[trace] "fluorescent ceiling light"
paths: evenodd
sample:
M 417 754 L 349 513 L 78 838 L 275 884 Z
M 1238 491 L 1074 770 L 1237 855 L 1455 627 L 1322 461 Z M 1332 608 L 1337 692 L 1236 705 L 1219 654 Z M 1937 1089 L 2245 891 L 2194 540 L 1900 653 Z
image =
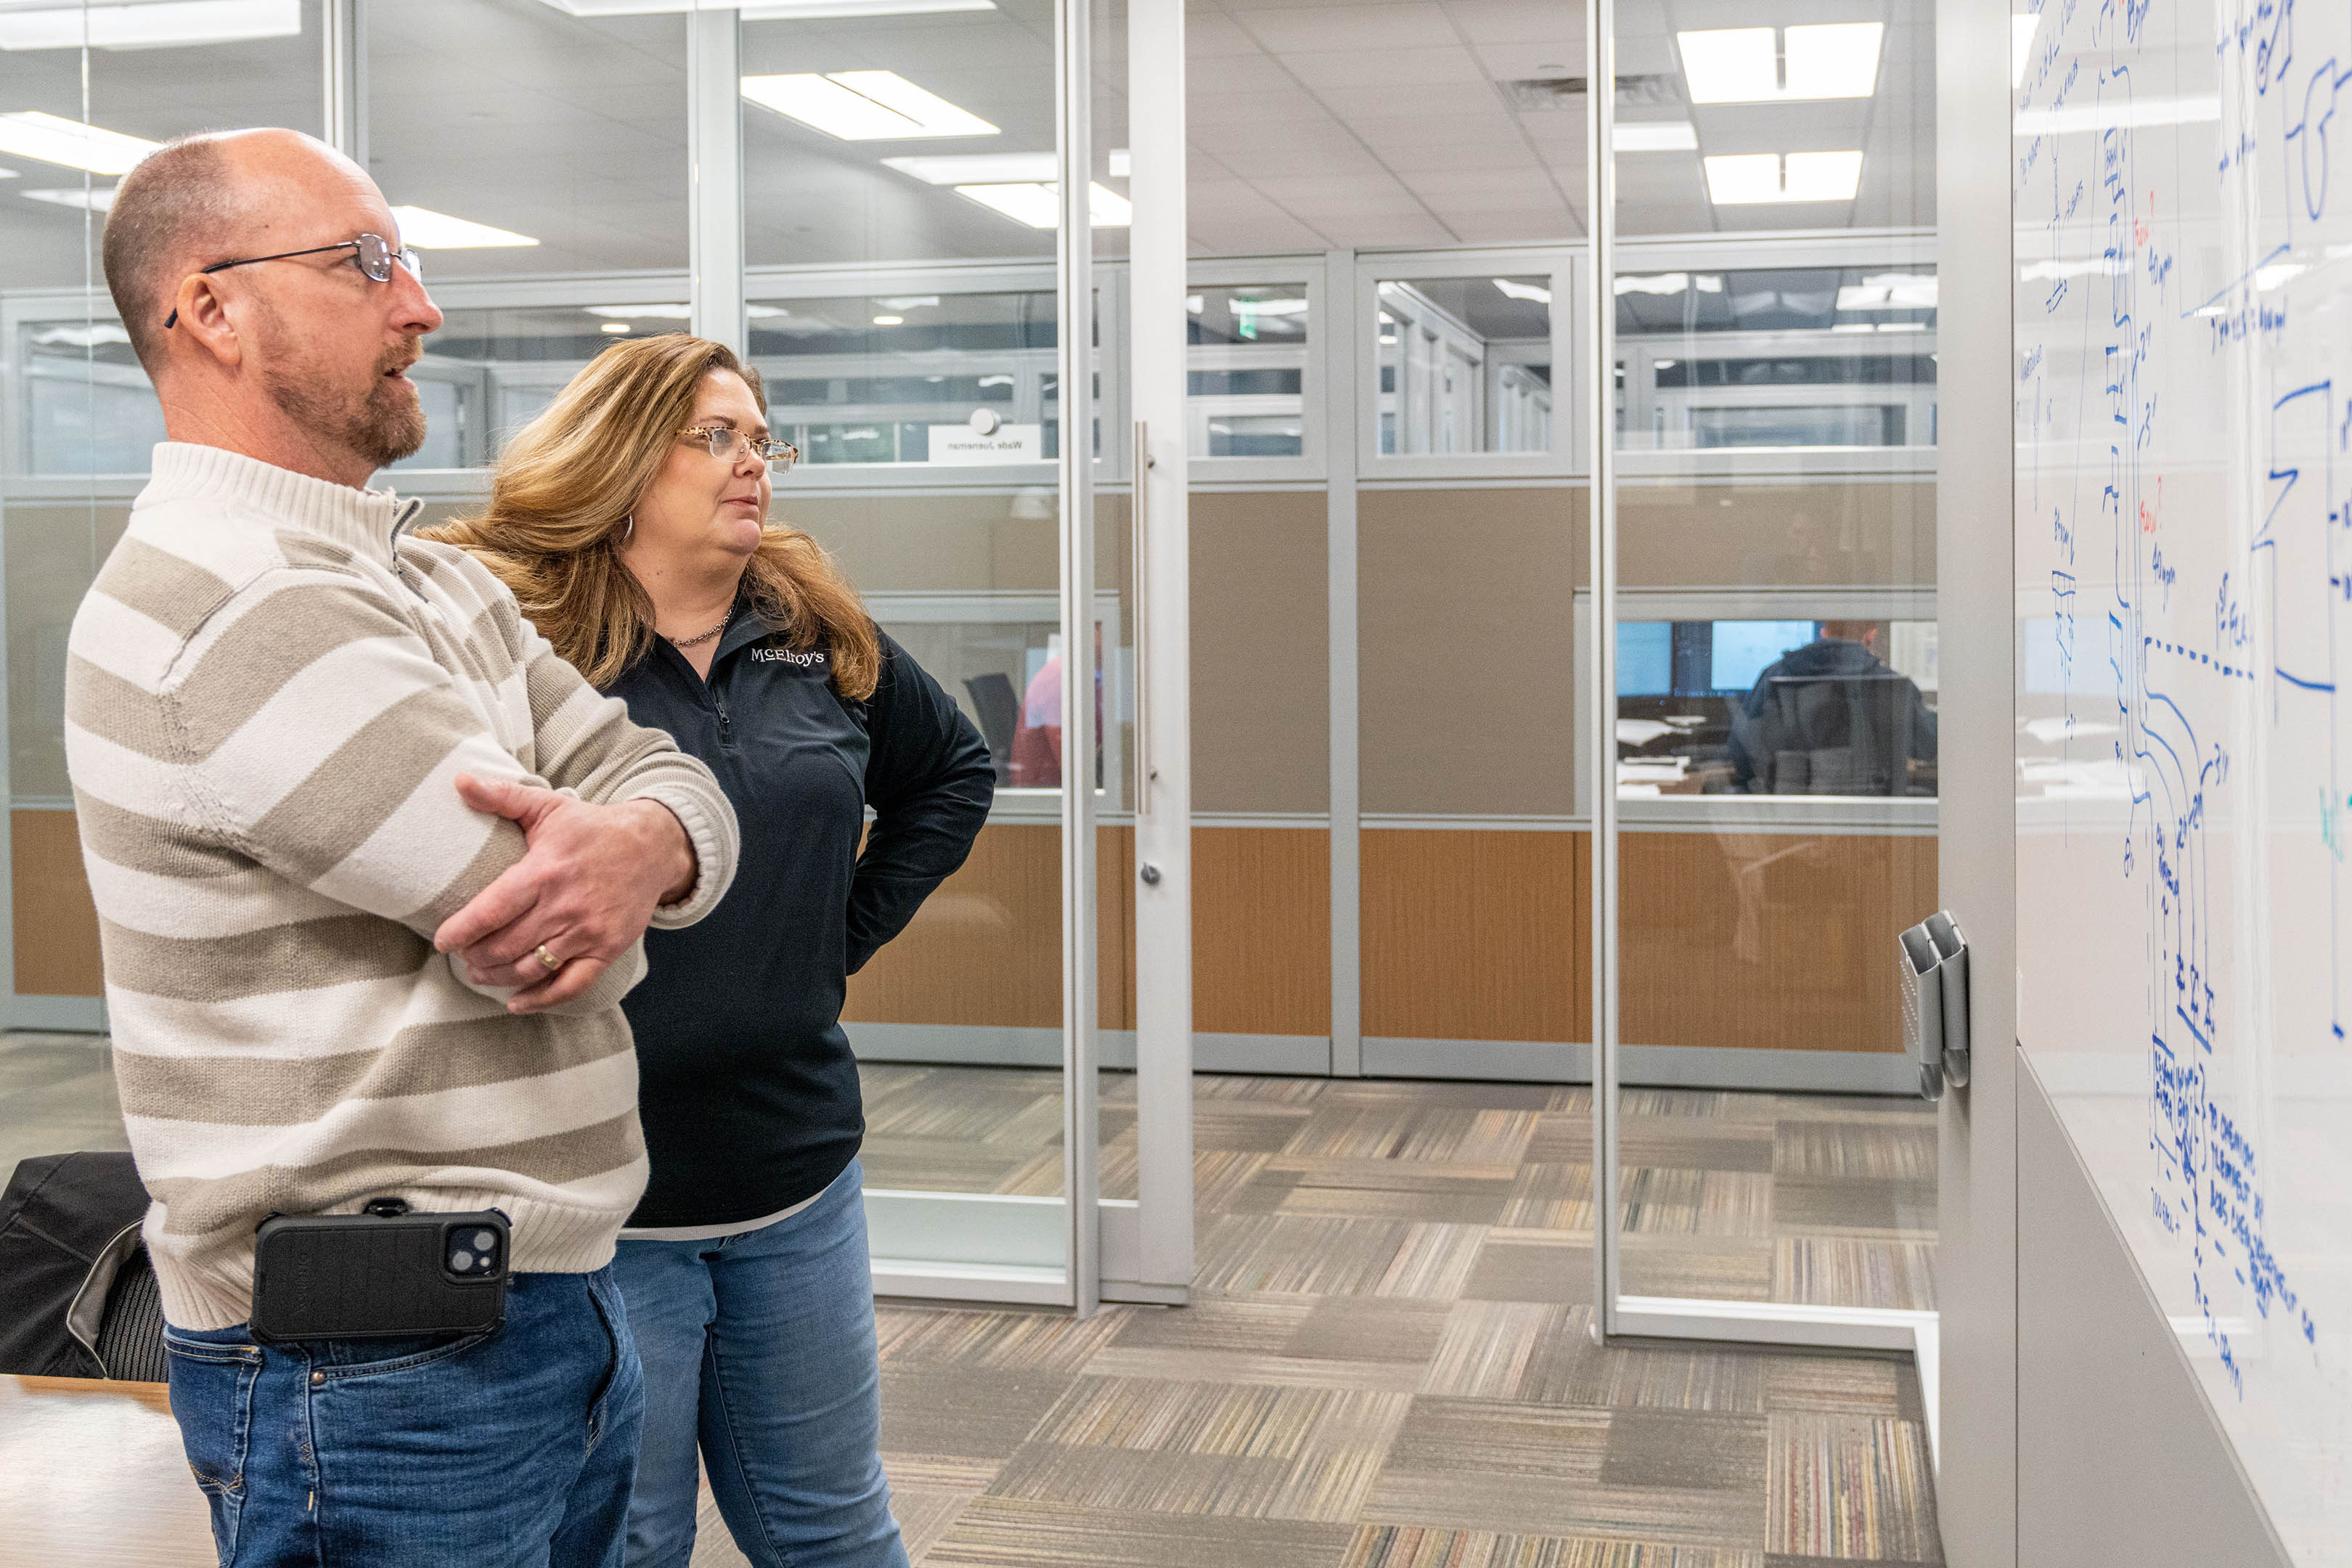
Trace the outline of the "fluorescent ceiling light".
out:
M 692 318 L 691 305 L 671 302 L 633 305 L 593 305 L 583 308 L 587 313 L 626 320 L 653 319 L 687 321 Z M 746 315 L 752 320 L 785 316 L 789 312 L 782 308 L 758 304 L 750 304 L 745 307 Z
M 2021 87 L 2031 64 L 2032 41 L 2038 29 L 2039 14 L 2012 16 L 2012 87 Z
M 1552 302 L 1552 292 L 1547 288 L 1499 278 L 1492 279 L 1494 286 L 1507 298 L 1549 305 Z
M 1204 313 L 1205 308 L 1205 295 L 1194 293 L 1186 296 L 1186 307 L 1188 313 L 1197 315 Z
M 938 307 L 941 301 L 939 295 L 880 297 L 876 301 L 887 310 L 901 311 L 916 309 Z
M 300 0 L 134 0 L 131 3 L 92 5 L 89 6 L 50 5 L 0 11 L 0 51 L 79 47 L 85 43 L 110 49 L 177 47 L 295 36 L 301 32 Z
M 2078 132 L 2095 132 L 2218 121 L 2221 114 L 2218 96 L 2178 99 L 2131 99 L 2024 111 L 2015 117 L 2015 134 L 2021 137 Z
M 1051 152 L 903 156 L 881 159 L 883 165 L 933 185 L 1013 183 L 1054 183 L 1059 175 L 1058 155 Z M 1108 156 L 1108 172 L 1111 178 L 1129 178 L 1131 171 L 1131 157 L 1128 149 L 1113 149 Z
M 2253 279 L 2258 292 L 2267 292 L 2274 289 L 2308 270 L 2307 264 L 2291 261 L 2284 261 L 2257 268 L 2253 274 Z
M 110 211 L 116 194 L 115 186 L 97 186 L 87 190 L 78 187 L 23 190 L 16 193 L 26 199 L 82 210 L 103 213 Z
M 1612 147 L 1616 153 L 1696 151 L 1697 143 L 1694 126 L 1688 121 L 1616 124 L 1612 133 Z
M 629 322 L 614 321 L 600 323 L 600 330 L 605 333 L 621 334 L 627 333 L 631 329 Z
M 161 144 L 36 110 L 0 113 L 0 152 L 106 175 L 124 174 Z
M 1701 293 L 1719 293 L 1723 291 L 1723 278 L 1716 274 L 1700 274 L 1694 278 L 1685 271 L 1652 275 L 1621 274 L 1613 279 L 1613 293 L 1618 296 L 1639 293 L 1664 296 L 1678 295 L 1693 289 Z
M 1858 284 L 1843 285 L 1838 291 L 1835 307 L 1838 311 L 1897 309 L 1934 309 L 1937 301 L 1937 279 L 1935 274 L 1886 273 L 1867 276 Z
M 1709 156 L 1703 160 L 1710 200 L 1717 205 L 1852 201 L 1857 194 L 1863 154 L 1857 151 Z
M 1057 226 L 1059 207 L 1057 185 L 1040 182 L 1015 183 L 960 184 L 953 187 L 960 195 L 1034 228 L 1050 229 Z M 1129 200 L 1097 183 L 1089 182 L 1089 216 L 1093 227 L 1122 227 L 1130 226 L 1132 208 Z
M 821 75 L 806 73 L 743 77 L 740 84 L 744 98 L 843 141 L 998 135 L 1000 128 L 964 110 L 888 70 L 853 70 Z
M 994 10 L 993 0 L 775 0 L 737 7 L 717 0 L 542 0 L 542 4 L 570 16 L 587 17 L 678 14 L 697 10 L 739 9 L 742 20 L 804 20 Z
M 1690 100 L 1697 104 L 1809 100 L 1869 97 L 1874 93 L 1885 26 L 1879 23 L 1846 23 L 1772 27 L 1751 27 L 1677 33 Z
M 398 226 L 403 242 L 417 248 L 479 248 L 534 247 L 541 243 L 537 238 L 419 207 L 395 205 L 390 210 Z
M 2103 257 L 2051 259 L 2030 264 L 2020 270 L 2019 280 L 2060 279 L 2089 275 L 2121 276 L 2126 268 L 2120 258 Z
M 904 316 L 895 314 L 877 314 L 872 317 L 872 324 L 878 326 L 894 326 L 904 323 Z
M 94 322 L 86 324 L 62 325 L 36 331 L 32 334 L 32 342 L 43 345 L 58 345 L 87 349 L 130 342 L 128 331 L 117 322 Z

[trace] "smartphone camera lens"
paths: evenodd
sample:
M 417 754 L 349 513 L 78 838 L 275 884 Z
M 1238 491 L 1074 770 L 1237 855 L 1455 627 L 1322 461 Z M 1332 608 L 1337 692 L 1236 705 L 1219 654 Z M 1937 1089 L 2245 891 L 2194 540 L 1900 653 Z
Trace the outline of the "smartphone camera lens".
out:
M 462 1274 L 469 1271 L 474 1268 L 476 1259 L 472 1253 L 461 1248 L 451 1253 L 449 1262 L 452 1271 Z
M 487 1256 L 493 1252 L 497 1244 L 497 1237 L 494 1232 L 486 1229 L 474 1232 L 470 1239 L 473 1249 Z

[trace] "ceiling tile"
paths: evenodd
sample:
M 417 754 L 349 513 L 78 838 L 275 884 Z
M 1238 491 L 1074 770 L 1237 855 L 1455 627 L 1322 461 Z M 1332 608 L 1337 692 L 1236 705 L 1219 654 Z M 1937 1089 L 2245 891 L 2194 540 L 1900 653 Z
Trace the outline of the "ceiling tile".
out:
M 1234 18 L 1221 12 L 1204 11 L 1188 16 L 1185 22 L 1185 53 L 1188 62 L 1200 62 L 1259 53 L 1257 45 Z
M 1333 244 L 1358 247 L 1438 247 L 1460 242 L 1458 236 L 1440 220 L 1427 215 L 1396 214 L 1368 214 L 1353 216 L 1333 237 Z
M 1582 72 L 1584 17 L 1582 7 L 1553 0 L 1451 0 L 1446 10 L 1465 36 L 1473 43 L 1554 42 L 1570 52 L 1562 58 L 1570 60 L 1571 75 Z
M 1501 198 L 1521 205 L 1558 195 L 1545 174 L 1539 169 L 1431 171 L 1400 177 L 1407 187 L 1436 206 L 1445 201 Z
M 1281 61 L 1304 83 L 1318 90 L 1367 89 L 1420 89 L 1474 83 L 1494 101 L 1484 72 L 1466 48 L 1452 47 L 1360 49 L 1285 54 Z
M 1483 79 L 1475 81 L 1435 83 L 1422 87 L 1333 88 L 1318 90 L 1318 97 L 1344 121 L 1415 117 L 1435 118 L 1454 115 L 1491 116 L 1499 105 L 1498 90 Z
M 1526 144 L 1514 136 L 1508 141 L 1418 143 L 1391 150 L 1376 142 L 1373 147 L 1385 163 L 1402 177 L 1418 174 L 1440 174 L 1456 171 L 1517 171 L 1529 178 L 1538 174 L 1544 165 Z
M 1238 92 L 1297 90 L 1297 81 L 1280 63 L 1264 53 L 1254 53 L 1202 61 L 1186 72 L 1187 98 L 1191 100 L 1224 96 Z
M 1564 208 L 1470 214 L 1445 213 L 1441 215 L 1463 244 L 1495 245 L 1570 240 L 1581 237 L 1584 230 L 1575 215 Z
M 1283 53 L 1383 47 L 1455 47 L 1463 42 L 1442 6 L 1421 0 L 1394 4 L 1338 4 L 1251 11 L 1241 23 L 1265 48 Z
M 1191 118 L 1195 123 L 1213 119 L 1229 127 L 1246 125 L 1263 128 L 1301 124 L 1330 124 L 1332 115 L 1304 90 L 1294 88 L 1280 91 L 1241 93 L 1215 97 L 1202 103 Z
M 1380 210 L 1419 208 L 1418 201 L 1392 176 L 1384 172 L 1330 176 L 1318 174 L 1258 177 L 1245 167 L 1242 172 L 1259 191 L 1287 208 L 1301 213 L 1359 206 Z

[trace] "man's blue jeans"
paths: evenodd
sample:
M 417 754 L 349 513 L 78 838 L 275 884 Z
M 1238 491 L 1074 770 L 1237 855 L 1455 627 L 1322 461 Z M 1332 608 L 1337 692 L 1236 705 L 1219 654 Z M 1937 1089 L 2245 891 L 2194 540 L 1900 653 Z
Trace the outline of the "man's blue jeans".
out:
M 625 1524 L 644 1407 L 643 1378 L 611 1268 L 590 1274 L 525 1274 L 513 1278 L 504 1327 L 478 1336 L 255 1343 L 245 1327 L 199 1331 L 166 1327 L 171 1400 L 191 1466 L 208 1500 L 222 1568 L 621 1568 Z
M 738 1546 L 758 1568 L 906 1568 L 906 1558 L 878 1457 L 878 1366 L 860 1168 L 854 1161 L 809 1208 L 759 1230 L 702 1241 L 622 1240 L 614 1266 L 645 1368 L 648 1413 L 629 1526 L 628 1568 L 687 1568 L 696 1535 L 698 1446 L 718 1505 Z

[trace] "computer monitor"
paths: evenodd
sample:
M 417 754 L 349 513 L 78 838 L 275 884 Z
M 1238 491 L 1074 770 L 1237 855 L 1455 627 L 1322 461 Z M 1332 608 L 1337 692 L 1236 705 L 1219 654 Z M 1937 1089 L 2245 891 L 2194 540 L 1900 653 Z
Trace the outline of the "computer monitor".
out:
M 1790 651 L 1816 641 L 1818 624 L 1812 621 L 1719 620 L 1713 622 L 1709 684 L 1716 692 L 1746 692 L 1752 689 L 1765 669 Z

